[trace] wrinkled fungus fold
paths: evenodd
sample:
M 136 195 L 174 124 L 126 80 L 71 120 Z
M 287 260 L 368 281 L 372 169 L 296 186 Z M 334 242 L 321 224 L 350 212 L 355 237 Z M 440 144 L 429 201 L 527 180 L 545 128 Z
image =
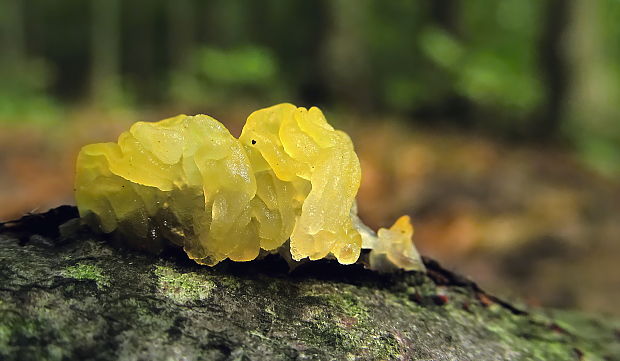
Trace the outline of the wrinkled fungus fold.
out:
M 355 199 L 361 180 L 360 163 L 348 134 L 332 128 L 319 108 L 308 109 L 290 104 L 282 104 L 256 111 L 249 116 L 239 139 L 235 138 L 220 122 L 206 115 L 187 116 L 181 115 L 155 122 L 137 122 L 119 136 L 117 143 L 101 143 L 84 146 L 78 155 L 76 178 L 76 199 L 81 216 L 90 224 L 106 233 L 118 233 L 127 245 L 157 252 L 167 241 L 184 248 L 187 255 L 198 263 L 212 266 L 226 259 L 234 261 L 248 261 L 287 245 L 294 260 L 334 257 L 343 265 L 358 262 L 362 247 L 371 249 L 370 268 L 387 271 L 390 267 L 412 270 L 424 268 L 410 238 L 413 232 L 408 217 L 401 217 L 391 229 L 382 229 L 376 234 L 362 223 L 356 215 Z

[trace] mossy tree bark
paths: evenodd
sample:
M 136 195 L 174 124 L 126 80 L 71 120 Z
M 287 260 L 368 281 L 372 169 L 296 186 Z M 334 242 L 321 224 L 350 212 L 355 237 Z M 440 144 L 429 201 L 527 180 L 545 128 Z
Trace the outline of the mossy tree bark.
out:
M 106 241 L 75 227 L 76 210 L 71 207 L 62 207 L 41 215 L 33 215 L 16 222 L 0 225 L 0 360 L 120 359 L 125 360 L 358 360 L 605 360 L 620 360 L 620 323 L 572 312 L 524 312 L 484 292 L 472 282 L 443 269 L 435 262 L 426 259 L 428 274 L 418 272 L 381 275 L 353 266 L 343 266 L 327 261 L 311 262 L 289 273 L 285 262 L 275 256 L 248 263 L 224 263 L 213 268 L 196 265 L 182 254 L 171 252 L 159 257 L 113 248 Z M 62 231 L 57 226 L 67 221 Z

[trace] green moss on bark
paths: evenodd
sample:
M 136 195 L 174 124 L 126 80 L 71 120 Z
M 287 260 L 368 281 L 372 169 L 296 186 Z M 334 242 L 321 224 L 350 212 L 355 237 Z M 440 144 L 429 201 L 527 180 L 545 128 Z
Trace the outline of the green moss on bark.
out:
M 166 360 L 183 358 L 187 360 L 416 360 L 620 360 L 620 325 L 615 321 L 573 313 L 523 313 L 483 292 L 472 283 L 429 263 L 429 273 L 404 273 L 385 276 L 366 271 L 356 266 L 343 266 L 328 262 L 313 262 L 289 275 L 284 262 L 276 257 L 243 264 L 226 263 L 214 268 L 195 265 L 180 254 L 161 258 L 114 248 L 86 233 L 62 242 L 53 237 L 47 242 L 23 242 L 15 234 L 0 233 L 0 360 L 128 359 Z
M 169 266 L 156 265 L 154 272 L 158 280 L 158 289 L 167 297 L 178 303 L 186 303 L 190 301 L 204 300 L 208 298 L 212 290 L 216 287 L 214 282 L 208 279 L 203 275 L 191 272 L 187 273 L 183 273 L 176 271 L 173 267 Z
M 79 280 L 90 280 L 95 281 L 98 287 L 105 287 L 109 285 L 109 280 L 107 276 L 105 276 L 100 268 L 94 265 L 79 263 L 77 265 L 73 266 L 66 267 L 61 273 L 62 276 L 72 278 Z

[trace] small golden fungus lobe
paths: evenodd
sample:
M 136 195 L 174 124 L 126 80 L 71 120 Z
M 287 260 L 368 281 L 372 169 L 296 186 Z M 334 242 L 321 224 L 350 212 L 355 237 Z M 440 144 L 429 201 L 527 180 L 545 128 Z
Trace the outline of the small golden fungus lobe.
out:
M 414 230 L 408 215 L 403 215 L 388 229 L 381 227 L 377 233 L 377 238 L 370 254 L 370 265 L 372 269 L 383 270 L 388 271 L 390 267 L 400 268 L 406 270 L 424 270 L 424 265 L 412 241 L 412 238 Z

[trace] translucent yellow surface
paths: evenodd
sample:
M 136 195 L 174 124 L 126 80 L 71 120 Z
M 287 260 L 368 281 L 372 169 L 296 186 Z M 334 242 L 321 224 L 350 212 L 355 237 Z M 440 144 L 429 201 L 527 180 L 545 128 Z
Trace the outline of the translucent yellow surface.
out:
M 387 271 L 391 268 L 400 268 L 406 270 L 425 270 L 424 265 L 412 241 L 413 234 L 414 230 L 410 220 L 409 216 L 403 215 L 388 229 L 381 227 L 377 233 L 377 238 L 370 254 L 370 265 L 372 269 Z
M 248 261 L 257 258 L 261 250 L 274 251 L 290 239 L 290 253 L 295 260 L 308 259 L 315 260 L 332 255 L 342 264 L 357 262 L 362 247 L 372 250 L 369 256 L 370 268 L 381 271 L 425 269 L 412 243 L 413 229 L 407 216 L 403 216 L 389 229 L 380 229 L 377 235 L 358 219 L 354 202 L 361 178 L 360 164 L 349 137 L 343 132 L 333 129 L 318 108 L 305 109 L 289 104 L 281 104 L 254 112 L 249 116 L 239 139 L 234 138 L 222 124 L 207 115 L 188 116 L 181 115 L 154 123 L 138 122 L 119 136 L 117 143 L 90 144 L 82 148 L 77 161 L 76 198 L 80 214 L 93 225 L 108 233 L 120 234 L 122 242 L 134 247 L 158 251 L 166 241 L 182 246 L 190 258 L 201 264 L 214 265 L 227 258 L 236 261 Z
M 139 122 L 120 135 L 117 143 L 104 143 L 85 146 L 78 155 L 76 181 L 76 199 L 81 216 L 93 218 L 103 232 L 120 231 L 131 245 L 152 250 L 164 239 L 183 246 L 188 255 L 199 263 L 213 265 L 227 258 L 236 261 L 247 261 L 257 258 L 260 249 L 274 250 L 290 238 L 291 253 L 295 259 L 320 259 L 332 253 L 341 263 L 353 263 L 358 259 L 361 247 L 361 236 L 352 224 L 350 212 L 360 181 L 360 166 L 351 141 L 346 134 L 331 127 L 319 109 L 298 108 L 290 104 L 281 104 L 251 113 L 239 139 L 234 138 L 221 123 L 205 115 L 189 116 L 181 115 L 154 123 Z

